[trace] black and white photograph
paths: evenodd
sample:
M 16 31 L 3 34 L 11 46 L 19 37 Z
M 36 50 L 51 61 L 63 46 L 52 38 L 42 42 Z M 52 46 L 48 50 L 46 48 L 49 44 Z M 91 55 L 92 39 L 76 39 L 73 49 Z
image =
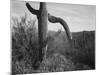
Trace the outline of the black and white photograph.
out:
M 11 73 L 12 75 L 23 74 L 45 73 L 58 72 L 80 71 L 85 70 L 95 70 L 95 41 L 96 21 L 96 5 L 76 4 L 65 3 L 47 2 L 32 1 L 16 0 L 10 0 L 10 23 L 11 29 L 10 27 L 11 35 Z

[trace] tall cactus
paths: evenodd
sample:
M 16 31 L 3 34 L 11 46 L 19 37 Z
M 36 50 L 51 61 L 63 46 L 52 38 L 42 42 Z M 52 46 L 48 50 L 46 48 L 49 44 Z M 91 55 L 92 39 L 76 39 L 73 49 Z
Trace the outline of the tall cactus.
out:
M 64 28 L 66 32 L 67 38 L 69 42 L 69 43 L 71 47 L 71 38 L 72 40 L 71 34 L 69 28 L 67 24 L 63 19 L 58 17 L 52 16 L 49 14 L 48 14 L 46 6 L 46 3 L 42 2 L 40 2 L 40 6 L 39 10 L 34 9 L 28 4 L 30 3 L 26 3 L 26 5 L 29 11 L 33 14 L 37 16 L 38 22 L 38 27 L 39 41 L 39 57 L 38 57 L 40 61 L 40 63 L 43 59 L 44 58 L 45 58 L 46 53 L 45 55 L 47 48 L 47 40 L 48 42 L 47 35 L 48 29 L 47 24 L 48 20 L 52 23 L 60 23 Z
M 44 57 L 45 60 L 46 56 L 46 53 L 45 55 L 47 48 L 47 44 L 45 44 L 45 41 L 47 37 L 47 30 L 48 32 L 47 27 L 48 29 L 47 25 L 48 19 L 48 15 L 46 5 L 46 3 L 42 2 L 40 2 L 40 6 L 39 10 L 34 9 L 28 4 L 30 3 L 26 3 L 26 5 L 29 11 L 33 14 L 37 16 L 38 22 L 38 29 L 39 43 L 39 54 L 38 58 L 41 63 Z

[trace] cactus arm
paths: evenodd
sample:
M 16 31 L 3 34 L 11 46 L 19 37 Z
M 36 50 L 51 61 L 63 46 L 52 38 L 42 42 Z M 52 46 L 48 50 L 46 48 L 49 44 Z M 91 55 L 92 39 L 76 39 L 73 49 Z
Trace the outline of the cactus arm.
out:
M 37 15 L 39 12 L 38 10 L 32 8 L 30 4 L 28 3 L 26 3 L 26 5 L 29 11 L 33 14 Z
M 68 26 L 68 25 L 62 18 L 53 16 L 49 14 L 48 15 L 48 20 L 52 23 L 60 23 L 64 28 L 68 39 L 71 43 L 72 37 L 71 33 Z

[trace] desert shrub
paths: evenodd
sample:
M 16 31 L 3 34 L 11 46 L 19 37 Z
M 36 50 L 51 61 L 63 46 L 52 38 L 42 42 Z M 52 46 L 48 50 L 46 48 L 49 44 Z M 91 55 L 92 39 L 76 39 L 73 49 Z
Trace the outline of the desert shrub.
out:
M 70 71 L 75 70 L 76 66 L 74 64 L 70 59 L 65 59 L 67 58 L 63 55 L 58 53 L 55 53 L 53 54 L 47 58 L 47 59 L 42 62 L 40 67 L 39 70 L 41 72 L 57 72 Z
M 94 50 L 89 49 L 91 50 L 87 49 L 89 50 L 84 49 L 86 50 L 76 50 L 72 52 L 73 56 L 72 54 L 72 59 L 75 63 L 79 62 L 78 63 L 86 64 L 84 65 L 89 65 L 91 68 L 92 69 L 96 68 L 95 67 L 95 61 Z
M 28 70 L 29 68 L 30 67 L 25 65 L 30 64 L 31 66 L 36 64 L 38 61 L 38 37 L 36 27 L 36 23 L 35 25 L 36 20 L 31 19 L 27 19 L 27 15 L 26 15 L 24 16 L 23 16 L 19 18 L 12 18 L 11 29 L 12 27 L 12 65 L 13 63 L 12 68 L 12 74 L 13 72 L 16 73 L 23 73 L 26 67 Z M 23 60 L 23 64 L 22 62 Z M 16 67 L 17 65 L 17 69 Z

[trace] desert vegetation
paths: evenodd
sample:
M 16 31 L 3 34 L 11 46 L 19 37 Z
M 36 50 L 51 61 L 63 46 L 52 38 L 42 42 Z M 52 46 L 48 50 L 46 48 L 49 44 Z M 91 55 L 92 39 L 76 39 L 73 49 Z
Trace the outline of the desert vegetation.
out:
M 72 43 L 72 48 L 69 48 L 68 45 L 68 40 L 66 38 L 66 33 L 63 31 L 57 31 L 59 32 L 52 31 L 48 31 L 48 46 L 46 55 L 46 59 L 41 62 L 40 62 L 38 58 L 39 54 L 38 32 L 36 26 L 36 20 L 34 19 L 27 19 L 28 17 L 26 14 L 25 16 L 21 16 L 18 20 L 18 18 L 12 18 L 11 22 L 12 34 L 12 69 L 12 74 L 20 74 L 33 73 L 50 72 L 66 71 L 83 70 L 88 70 L 95 69 L 95 31 L 88 31 L 76 32 L 72 32 L 72 38 L 73 36 Z M 40 63 L 40 65 L 37 64 Z

